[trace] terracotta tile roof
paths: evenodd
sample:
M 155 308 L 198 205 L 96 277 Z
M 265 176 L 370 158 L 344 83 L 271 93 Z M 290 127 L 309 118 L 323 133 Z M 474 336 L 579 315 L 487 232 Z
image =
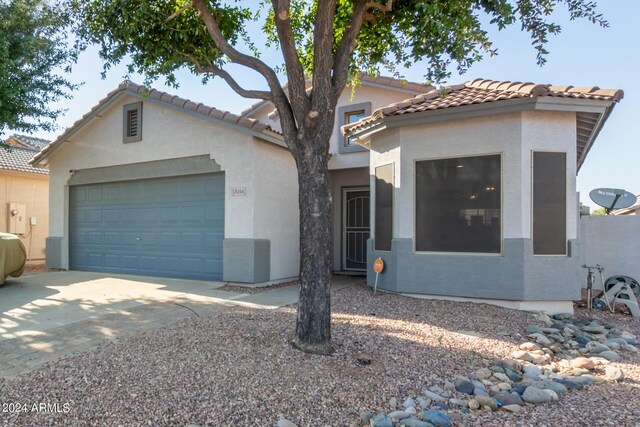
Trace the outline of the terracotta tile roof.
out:
M 110 92 L 102 99 L 88 112 L 84 115 L 55 140 L 49 144 L 32 160 L 31 164 L 36 165 L 58 146 L 66 140 L 87 121 L 100 112 L 103 108 L 122 94 L 127 93 L 143 97 L 148 97 L 162 104 L 180 108 L 203 117 L 216 119 L 244 128 L 276 137 L 281 139 L 281 132 L 264 123 L 254 119 L 242 117 L 233 113 L 191 101 L 169 93 L 150 88 L 128 81 L 124 81 L 117 88 Z
M 123 82 L 117 89 L 107 96 L 108 97 L 115 92 L 126 91 L 137 93 L 167 104 L 173 105 L 198 114 L 231 123 L 239 126 L 248 128 L 260 132 L 271 132 L 275 134 L 280 134 L 278 131 L 265 124 L 253 119 L 245 118 L 227 111 L 208 106 L 201 103 L 195 103 L 187 99 L 151 88 L 149 88 L 130 82 Z
M 365 74 L 360 74 L 360 81 L 365 83 L 370 83 L 388 86 L 394 88 L 402 89 L 412 91 L 416 93 L 421 93 L 428 89 L 432 89 L 432 87 L 420 83 L 407 81 L 406 80 L 385 76 L 377 76 L 377 77 Z M 249 107 L 241 112 L 240 116 L 245 117 L 259 108 L 271 102 L 262 100 L 253 104 Z M 288 86 L 286 82 L 282 87 L 286 93 Z M 273 111 L 269 113 L 274 117 L 278 116 Z M 309 83 L 309 89 L 311 88 L 310 81 Z
M 433 87 L 428 85 L 387 76 L 377 76 L 377 77 L 365 74 L 360 75 L 360 80 L 364 82 L 375 83 L 385 85 L 396 88 L 400 88 L 417 92 L 423 92 L 428 89 L 433 89 Z
M 601 89 L 597 87 L 554 86 L 542 84 L 477 79 L 463 84 L 445 88 L 441 90 L 433 89 L 423 94 L 376 110 L 372 115 L 352 124 L 343 126 L 342 130 L 346 135 L 386 117 L 457 107 L 468 105 L 488 103 L 512 99 L 523 98 L 549 97 L 572 98 L 612 101 L 617 102 L 623 98 L 623 90 Z
M 51 142 L 47 140 L 39 138 L 25 135 L 13 134 L 7 138 L 7 143 L 11 144 L 11 139 L 24 147 L 24 148 L 31 149 L 39 151 Z
M 48 170 L 32 167 L 29 163 L 31 160 L 38 152 L 37 150 L 28 149 L 12 146 L 8 148 L 0 147 L 0 169 L 47 175 L 48 174 Z

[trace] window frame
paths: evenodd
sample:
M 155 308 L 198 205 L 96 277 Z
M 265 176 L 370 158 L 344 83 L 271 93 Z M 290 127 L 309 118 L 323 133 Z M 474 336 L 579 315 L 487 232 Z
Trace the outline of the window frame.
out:
M 142 123 L 143 125 L 142 116 L 143 114 L 142 101 L 138 101 L 140 102 L 136 102 L 123 105 L 123 125 L 122 132 L 123 142 L 124 144 L 142 141 Z M 133 136 L 127 136 L 128 120 L 128 116 L 130 111 L 134 111 L 137 110 L 137 127 L 138 131 L 137 135 Z
M 441 156 L 437 157 L 413 158 L 413 170 L 412 183 L 413 187 L 412 226 L 413 254 L 420 254 L 453 255 L 458 256 L 483 256 L 500 257 L 504 256 L 504 214 L 505 210 L 504 199 L 505 187 L 504 183 L 505 169 L 504 161 L 505 157 L 504 151 L 498 152 L 487 152 L 462 155 Z M 417 226 L 417 187 L 416 183 L 417 175 L 417 163 L 422 161 L 443 160 L 492 156 L 500 156 L 500 234 L 499 238 L 500 244 L 500 248 L 499 252 L 467 252 L 435 251 L 421 251 L 417 250 L 417 238 L 416 234 Z
M 569 208 L 569 191 L 568 193 L 569 183 L 568 169 L 569 161 L 569 155 L 568 151 L 558 150 L 534 149 L 536 150 L 531 150 L 530 173 L 530 233 L 532 244 L 532 253 L 534 257 L 569 257 L 569 240 L 568 236 L 569 220 L 568 216 Z M 534 187 L 535 183 L 534 170 L 534 153 L 548 153 L 565 154 L 565 204 L 564 208 L 565 224 L 565 250 L 564 254 L 536 254 L 533 244 L 534 238 Z
M 365 117 L 371 115 L 371 102 L 362 102 L 353 104 L 345 105 L 338 108 L 338 120 L 335 121 L 338 123 L 338 129 L 339 143 L 338 152 L 341 154 L 356 152 L 362 152 L 367 151 L 367 149 L 357 144 L 347 145 L 348 137 L 341 134 L 340 128 L 346 124 L 346 118 L 349 113 L 354 113 L 360 111 L 364 111 Z

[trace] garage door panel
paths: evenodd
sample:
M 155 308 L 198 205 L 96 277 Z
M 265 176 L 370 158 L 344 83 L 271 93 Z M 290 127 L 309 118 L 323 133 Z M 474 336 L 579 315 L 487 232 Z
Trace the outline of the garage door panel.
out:
M 194 248 L 199 251 L 203 246 L 204 239 L 202 233 L 182 233 L 182 243 L 183 247 L 188 248 Z
M 180 258 L 176 257 L 162 257 L 161 260 L 161 267 L 164 272 L 175 272 L 180 271 L 181 264 L 180 262 Z
M 139 209 L 124 208 L 120 210 L 121 214 L 121 221 L 122 225 L 133 225 L 137 224 L 139 215 Z
M 180 236 L 179 233 L 171 232 L 163 232 L 162 234 L 161 232 L 160 244 L 164 246 L 173 246 L 178 241 Z
M 126 269 L 130 271 L 134 271 L 139 270 L 139 266 L 138 262 L 139 258 L 138 256 L 125 255 L 121 255 L 120 258 L 121 265 L 123 269 Z
M 200 258 L 182 258 L 181 267 L 181 271 L 186 272 L 190 272 L 192 271 L 202 273 L 204 272 L 204 260 Z
M 120 209 L 106 209 L 104 210 L 103 211 L 104 221 L 108 223 L 116 223 L 116 224 L 120 222 L 122 217 Z
M 86 235 L 86 243 L 89 245 L 100 245 L 100 244 L 104 243 L 103 234 L 103 232 L 99 231 L 91 231 L 93 232 L 88 232 Z
M 70 187 L 70 238 L 71 268 L 138 274 L 162 275 L 166 276 L 218 280 L 222 279 L 222 242 L 224 235 L 224 174 L 205 175 L 124 182 Z
M 192 207 L 184 207 L 182 210 L 182 223 L 186 225 L 187 224 L 198 224 L 202 223 L 204 215 L 204 209 L 199 206 L 194 206 Z
M 142 246 L 149 246 L 154 247 L 158 245 L 158 233 L 154 232 L 144 232 L 146 233 L 141 233 L 140 238 L 141 240 L 139 241 Z
M 74 192 L 74 196 L 75 202 L 79 204 L 86 201 L 87 195 L 87 189 L 85 188 L 76 188 Z M 72 201 L 72 207 L 73 205 L 73 199 Z
M 119 201 L 120 197 L 121 186 L 119 184 L 115 184 L 113 185 L 106 185 L 103 190 L 104 197 L 104 201 L 115 202 Z
M 167 207 L 161 211 L 161 222 L 165 225 L 171 224 L 175 224 L 179 223 L 180 219 L 180 215 L 181 211 L 179 207 Z
M 205 260 L 205 274 L 215 274 L 217 271 L 221 271 L 223 263 L 222 259 L 209 259 Z
M 104 265 L 104 255 L 100 253 L 91 253 L 87 254 L 87 261 L 88 267 L 95 267 Z
M 93 188 L 89 188 L 88 191 L 87 197 L 87 201 L 91 202 L 95 202 L 102 201 L 103 197 L 103 192 L 101 187 L 95 187 Z
M 120 256 L 116 255 L 105 255 L 105 267 L 108 268 L 113 268 L 117 269 L 120 268 Z
M 122 203 L 133 202 L 137 202 L 139 199 L 138 192 L 139 194 L 139 185 L 136 183 L 129 182 L 131 183 L 123 183 L 119 184 L 119 193 L 120 191 L 119 199 Z
M 156 225 L 158 222 L 160 214 L 159 208 L 161 209 L 161 207 L 146 208 L 140 209 L 139 214 L 139 220 L 142 226 L 147 226 Z
M 96 223 L 101 223 L 103 219 L 102 210 L 100 209 L 94 209 L 87 211 L 86 220 L 87 222 L 95 224 Z
M 105 232 L 104 235 L 104 243 L 107 245 L 117 245 L 121 244 L 121 234 L 117 232 Z
M 126 245 L 131 246 L 137 246 L 138 242 L 138 235 L 137 233 L 129 232 L 122 232 L 121 235 L 122 244 L 126 246 Z
M 149 201 L 160 200 L 161 193 L 161 189 L 160 184 L 154 182 L 146 181 L 140 184 L 140 192 L 139 197 L 140 199 Z

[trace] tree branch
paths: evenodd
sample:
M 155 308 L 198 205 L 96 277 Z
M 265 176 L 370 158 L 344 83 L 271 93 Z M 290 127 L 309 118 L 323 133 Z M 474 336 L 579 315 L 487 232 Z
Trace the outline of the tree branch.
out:
M 174 19 L 182 13 L 187 9 L 193 7 L 193 2 L 189 2 L 180 8 L 166 19 L 165 22 L 168 22 Z
M 213 64 L 210 64 L 204 67 L 193 55 L 183 52 L 177 52 L 181 55 L 189 59 L 193 63 L 198 74 L 206 73 L 210 73 L 223 78 L 232 89 L 241 96 L 247 98 L 268 100 L 273 102 L 273 97 L 270 91 L 250 90 L 246 89 L 239 85 L 235 79 L 225 70 Z
M 233 62 L 243 65 L 256 71 L 262 75 L 266 80 L 273 94 L 278 98 L 277 94 L 282 93 L 279 95 L 286 97 L 274 70 L 258 58 L 242 53 L 229 44 L 219 27 L 216 19 L 212 13 L 205 4 L 203 0 L 193 0 L 193 5 L 199 13 L 204 22 L 208 32 L 212 38 L 217 48 Z
M 291 25 L 290 6 L 290 0 L 272 0 L 275 18 L 275 24 L 287 72 L 288 81 L 289 99 L 298 104 L 305 107 L 301 109 L 302 113 L 310 108 L 309 98 L 306 92 L 306 81 L 303 68 L 299 58 Z M 297 117 L 298 122 L 302 121 L 302 117 Z
M 392 10 L 392 6 L 393 0 L 387 0 L 386 4 L 384 5 L 374 2 L 367 2 L 366 4 L 366 8 L 369 9 L 373 8 L 379 10 L 383 12 L 388 12 Z
M 336 7 L 336 0 L 325 0 L 322 5 L 317 7 L 314 29 L 314 55 L 313 88 L 314 96 L 312 100 L 313 110 L 318 111 L 323 111 L 334 104 L 332 102 L 333 97 L 332 78 L 332 70 L 334 65 L 333 44 L 333 29 Z M 322 97 L 325 93 L 329 97 Z
M 336 50 L 335 56 L 335 60 L 333 68 L 333 87 L 335 100 L 339 97 L 344 89 L 348 78 L 349 68 L 349 63 L 352 54 L 355 49 L 357 37 L 361 30 L 369 3 L 365 0 L 359 0 L 354 6 L 350 22 L 346 28 Z M 389 4 L 392 2 L 389 0 Z
M 297 130 L 296 122 L 291 105 L 280 83 L 274 70 L 258 58 L 241 53 L 230 44 L 222 33 L 215 17 L 203 0 L 192 0 L 193 7 L 197 10 L 206 26 L 208 32 L 218 49 L 224 54 L 233 62 L 245 66 L 254 70 L 261 74 L 268 83 L 272 96 L 271 100 L 280 113 L 280 120 L 286 140 L 294 141 Z

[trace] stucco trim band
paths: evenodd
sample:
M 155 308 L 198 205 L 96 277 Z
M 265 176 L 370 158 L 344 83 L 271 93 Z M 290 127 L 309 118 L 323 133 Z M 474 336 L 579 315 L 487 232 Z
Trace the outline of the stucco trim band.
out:
M 533 256 L 533 240 L 524 238 L 503 238 L 503 254 L 499 256 L 487 256 L 468 254 L 414 253 L 413 248 L 413 238 L 393 238 L 391 252 L 373 251 L 373 238 L 368 241 L 368 261 L 381 257 L 385 264 L 385 269 L 378 278 L 378 289 L 402 293 L 519 301 L 567 301 L 580 299 L 579 272 L 578 241 L 569 239 L 570 256 Z M 371 287 L 376 279 L 370 262 L 367 273 L 367 282 Z
M 127 164 L 71 171 L 72 175 L 68 182 L 69 185 L 81 185 L 112 182 L 137 180 L 144 179 L 201 174 L 221 172 L 221 166 L 218 164 L 207 155 L 197 156 Z

